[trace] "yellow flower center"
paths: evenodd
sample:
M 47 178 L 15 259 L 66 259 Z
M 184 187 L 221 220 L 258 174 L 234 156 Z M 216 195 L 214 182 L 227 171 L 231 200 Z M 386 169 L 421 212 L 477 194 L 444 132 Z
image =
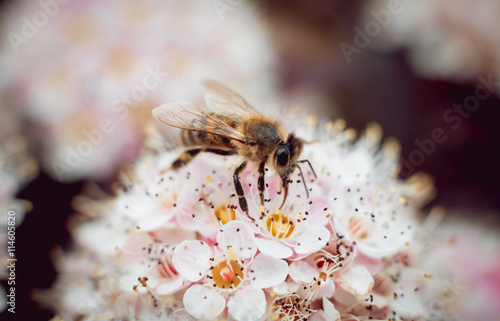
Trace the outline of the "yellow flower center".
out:
M 295 228 L 294 222 L 285 215 L 278 211 L 275 212 L 275 213 L 267 217 L 266 226 L 271 235 L 280 239 L 287 238 L 291 235 Z
M 242 267 L 239 263 L 234 260 L 230 260 L 229 262 L 224 260 L 214 267 L 212 274 L 214 283 L 218 287 L 227 289 L 233 287 L 235 288 L 239 286 L 244 276 L 244 272 Z
M 220 221 L 223 225 L 227 223 L 232 220 L 236 220 L 236 215 L 235 211 L 231 208 L 229 208 L 226 206 L 218 206 L 214 211 L 214 213 L 218 221 Z

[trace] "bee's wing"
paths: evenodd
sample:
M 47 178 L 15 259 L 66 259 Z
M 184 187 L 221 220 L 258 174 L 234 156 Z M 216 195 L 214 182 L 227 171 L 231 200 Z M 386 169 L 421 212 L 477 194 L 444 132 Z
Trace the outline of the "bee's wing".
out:
M 206 79 L 201 82 L 207 90 L 205 94 L 205 101 L 209 109 L 210 109 L 216 113 L 228 115 L 229 114 L 244 115 L 248 116 L 250 115 L 261 114 L 255 109 L 249 103 L 238 94 L 231 89 L 219 82 L 212 79 Z
M 179 102 L 167 103 L 156 108 L 152 112 L 154 117 L 167 125 L 186 130 L 208 133 L 218 135 L 230 139 L 245 143 L 245 136 L 241 133 L 220 119 L 201 110 L 191 103 L 187 101 L 181 101 Z

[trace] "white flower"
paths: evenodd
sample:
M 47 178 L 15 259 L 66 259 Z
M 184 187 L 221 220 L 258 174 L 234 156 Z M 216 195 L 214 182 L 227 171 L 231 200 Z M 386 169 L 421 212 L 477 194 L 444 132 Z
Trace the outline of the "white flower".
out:
M 162 228 L 152 233 L 147 233 L 140 231 L 131 236 L 126 244 L 120 257 L 120 262 L 127 265 L 130 271 L 132 266 L 137 266 L 136 271 L 147 278 L 147 288 L 158 295 L 168 295 L 174 293 L 190 283 L 183 278 L 175 268 L 172 261 L 173 251 L 176 245 L 186 239 L 194 238 L 194 233 L 182 230 Z M 138 275 L 128 272 L 134 276 Z M 135 284 L 137 279 L 133 278 Z M 126 286 L 130 287 L 130 284 Z
M 174 251 L 173 262 L 180 274 L 192 282 L 202 282 L 202 284 L 193 285 L 186 291 L 183 301 L 187 312 L 197 318 L 213 318 L 219 315 L 224 309 L 226 305 L 226 298 L 229 297 L 227 302 L 228 312 L 237 320 L 257 320 L 265 313 L 266 299 L 262 288 L 268 288 L 283 282 L 288 272 L 288 266 L 286 262 L 261 253 L 256 255 L 257 249 L 253 232 L 245 223 L 238 221 L 231 221 L 224 225 L 217 237 L 217 242 L 212 249 L 206 242 L 194 241 L 185 241 L 178 245 Z
M 237 210 L 237 199 L 234 192 L 234 184 L 232 180 L 230 169 L 236 164 L 234 159 L 230 160 L 216 155 L 205 155 L 208 157 L 200 157 L 196 158 L 186 166 L 179 171 L 188 181 L 184 188 L 181 196 L 178 200 L 177 205 L 180 211 L 176 219 L 181 227 L 198 232 L 207 237 L 213 238 L 224 224 L 246 215 Z M 206 165 L 208 161 L 211 165 L 211 171 L 207 172 Z
M 326 218 L 327 208 L 327 198 L 323 190 L 310 180 L 311 174 L 303 178 L 297 173 L 292 176 L 289 188 L 289 198 L 284 206 L 280 209 L 283 199 L 281 192 L 281 182 L 279 178 L 271 173 L 267 178 L 266 199 L 264 206 L 260 206 L 260 202 L 252 169 L 242 173 L 241 179 L 249 205 L 249 215 L 254 218 L 256 223 L 251 225 L 257 234 L 256 241 L 260 251 L 268 255 L 278 258 L 300 257 L 305 256 L 323 247 L 327 242 L 330 236 L 330 232 L 325 225 L 329 222 Z M 308 199 L 302 181 L 308 179 L 309 197 Z
M 413 228 L 416 224 L 413 214 L 417 208 L 427 201 L 433 190 L 425 190 L 422 194 L 416 193 L 419 189 L 417 185 L 427 183 L 423 178 L 419 182 L 416 175 L 406 184 L 397 179 L 397 161 L 399 146 L 392 140 L 387 140 L 380 149 L 381 129 L 378 125 L 371 124 L 361 138 L 355 141 L 355 132 L 349 129 L 345 130 L 345 123 L 340 120 L 327 127 L 327 135 L 331 138 L 321 143 L 311 146 L 310 155 L 321 152 L 324 156 L 315 161 L 315 165 L 320 173 L 331 178 L 327 181 L 331 202 L 329 208 L 332 214 L 331 218 L 334 230 L 338 235 L 345 236 L 349 242 L 355 242 L 359 251 L 366 255 L 377 258 L 390 256 L 411 244 L 413 233 Z

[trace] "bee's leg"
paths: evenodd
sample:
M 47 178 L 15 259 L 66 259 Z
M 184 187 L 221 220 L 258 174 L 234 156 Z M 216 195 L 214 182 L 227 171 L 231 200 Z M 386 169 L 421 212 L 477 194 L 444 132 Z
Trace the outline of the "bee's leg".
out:
M 239 201 L 239 203 L 241 210 L 245 212 L 248 218 L 249 217 L 252 221 L 256 220 L 249 216 L 248 209 L 248 204 L 246 199 L 244 195 L 244 191 L 241 184 L 239 177 L 239 174 L 244 170 L 247 165 L 247 161 L 244 161 L 235 171 L 233 175 L 233 177 L 235 188 Z
M 265 162 L 261 162 L 259 165 L 258 172 L 259 172 L 258 185 L 258 190 L 260 198 L 261 204 L 262 205 L 264 205 L 264 200 L 265 180 Z
M 282 186 L 284 193 L 283 201 L 279 209 L 281 210 L 281 209 L 285 203 L 288 195 L 288 186 L 289 182 L 288 178 L 286 179 L 282 179 Z
M 206 148 L 202 150 L 205 152 L 213 153 L 215 154 L 225 156 L 237 154 L 235 150 L 227 150 L 211 148 Z
M 178 159 L 173 162 L 172 167 L 175 171 L 176 170 L 184 166 L 188 163 L 196 156 L 202 151 L 205 149 L 201 147 L 197 147 L 190 149 L 186 150 L 180 155 Z
M 184 166 L 188 163 L 196 156 L 201 152 L 207 152 L 214 153 L 214 154 L 226 156 L 235 154 L 235 150 L 226 150 L 210 148 L 201 147 L 197 147 L 195 148 L 189 149 L 183 152 L 176 161 L 172 164 L 172 168 L 176 170 L 177 169 Z

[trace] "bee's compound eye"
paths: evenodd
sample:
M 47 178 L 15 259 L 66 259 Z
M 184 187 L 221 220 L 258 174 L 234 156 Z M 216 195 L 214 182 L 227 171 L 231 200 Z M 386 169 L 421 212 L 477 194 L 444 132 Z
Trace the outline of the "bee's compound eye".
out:
M 281 166 L 285 166 L 288 164 L 289 160 L 290 153 L 289 152 L 289 148 L 288 144 L 278 148 L 278 149 L 276 152 L 276 160 L 278 165 Z

